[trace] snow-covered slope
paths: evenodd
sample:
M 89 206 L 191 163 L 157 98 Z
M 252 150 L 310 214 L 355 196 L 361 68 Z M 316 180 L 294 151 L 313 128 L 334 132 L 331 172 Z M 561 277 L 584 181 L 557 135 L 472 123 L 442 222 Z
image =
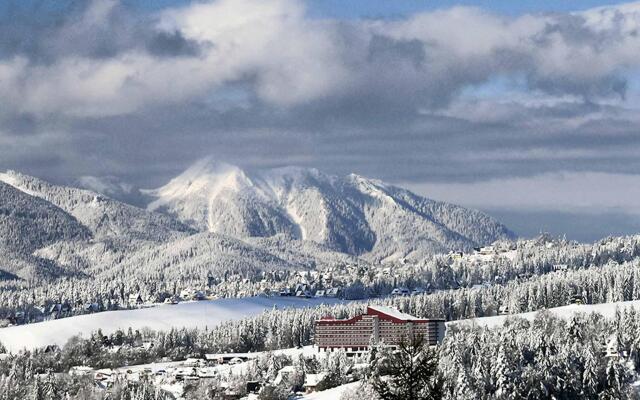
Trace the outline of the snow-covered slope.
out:
M 33 255 L 33 251 L 61 241 L 87 241 L 91 236 L 90 231 L 78 222 L 75 218 L 59 208 L 39 198 L 32 196 L 17 189 L 10 185 L 0 182 L 0 255 L 0 272 L 0 277 L 11 277 L 7 273 L 24 278 L 62 273 L 55 264 Z
M 275 254 L 232 237 L 210 232 L 203 232 L 163 244 L 149 246 L 133 252 L 112 271 L 106 273 L 117 279 L 118 269 L 138 270 L 138 275 L 145 275 L 158 277 L 159 272 L 162 276 L 178 278 L 182 274 L 195 274 L 199 271 L 207 271 L 217 276 L 221 275 L 226 271 L 234 272 L 255 273 L 259 271 L 274 269 L 289 269 L 300 265 L 300 263 L 291 263 L 280 258 Z
M 108 279 L 123 276 L 164 277 L 179 280 L 183 277 L 223 272 L 248 273 L 274 269 L 297 269 L 325 265 L 375 262 L 406 257 L 419 259 L 435 252 L 467 248 L 511 235 L 507 229 L 486 215 L 459 207 L 426 199 L 399 188 L 355 175 L 337 177 L 324 174 L 314 169 L 282 168 L 248 174 L 236 167 L 204 159 L 161 188 L 146 192 L 153 200 L 145 210 L 88 190 L 56 185 L 12 171 L 0 174 L 0 225 L 0 278 L 16 275 L 25 279 L 37 272 L 53 277 L 69 273 Z M 101 181 L 92 183 L 98 190 L 114 186 Z
M 259 314 L 274 307 L 287 308 L 313 307 L 322 304 L 335 304 L 341 302 L 334 299 L 304 299 L 292 297 L 252 297 L 254 298 L 228 299 L 181 303 L 177 305 L 166 305 L 134 310 L 112 311 L 78 316 L 32 324 L 22 325 L 0 329 L 0 342 L 10 351 L 14 352 L 24 348 L 33 349 L 51 344 L 62 346 L 73 336 L 80 334 L 86 336 L 99 329 L 107 335 L 118 329 L 141 329 L 146 327 L 156 330 L 167 330 L 173 327 L 202 328 L 215 326 L 225 321 L 239 319 Z
M 124 203 L 133 205 L 139 207 L 144 207 L 149 200 L 141 193 L 139 188 L 126 182 L 121 181 L 115 177 L 111 176 L 104 176 L 100 177 L 92 176 L 83 176 L 77 179 L 77 186 L 106 196 Z
M 573 315 L 577 313 L 583 313 L 587 314 L 594 313 L 598 313 L 609 319 L 614 317 L 617 309 L 621 311 L 626 308 L 633 307 L 639 310 L 640 306 L 640 300 L 635 300 L 631 301 L 619 302 L 584 305 L 573 305 L 551 308 L 544 310 L 554 314 L 562 318 L 568 319 Z M 496 316 L 477 318 L 448 322 L 447 325 L 461 325 L 466 324 L 493 327 L 502 325 L 508 318 L 517 317 L 524 318 L 531 321 L 535 318 L 539 311 L 521 313 L 517 314 Z
M 306 268 L 337 262 L 356 263 L 356 257 L 334 251 L 316 243 L 292 240 L 292 236 L 246 237 L 246 241 L 236 238 L 246 231 L 198 232 L 169 216 L 128 205 L 91 191 L 55 185 L 12 171 L 0 174 L 0 265 L 0 279 L 15 276 L 27 278 L 36 272 L 54 277 L 69 272 L 80 272 L 86 276 L 113 279 L 122 275 L 144 277 L 164 277 L 176 279 L 197 273 L 250 272 L 275 269 Z M 265 216 L 265 225 L 278 225 L 278 221 L 268 221 L 272 216 Z M 233 217 L 232 210 L 220 208 L 222 214 L 228 213 Z M 256 210 L 251 204 L 243 204 L 242 208 Z M 255 227 L 246 226 L 249 231 Z
M 473 246 L 512 236 L 511 232 L 492 218 L 479 212 L 421 197 L 400 188 L 353 174 L 343 177 L 327 175 L 317 170 L 291 167 L 248 173 L 234 166 L 205 159 L 198 162 L 164 186 L 145 193 L 155 198 L 148 206 L 148 210 L 165 212 L 198 229 L 226 234 L 242 238 L 281 235 L 295 239 L 313 241 L 334 250 L 353 255 L 363 256 L 376 261 L 403 257 L 420 258 L 431 253 L 455 249 L 468 249 Z
M 43 199 L 71 215 L 91 231 L 94 237 L 98 239 L 111 236 L 142 240 L 163 241 L 193 233 L 191 229 L 168 216 L 151 212 L 126 204 L 117 201 L 94 192 L 70 187 L 54 185 L 40 179 L 11 171 L 0 173 L 0 181 L 10 185 L 28 194 Z

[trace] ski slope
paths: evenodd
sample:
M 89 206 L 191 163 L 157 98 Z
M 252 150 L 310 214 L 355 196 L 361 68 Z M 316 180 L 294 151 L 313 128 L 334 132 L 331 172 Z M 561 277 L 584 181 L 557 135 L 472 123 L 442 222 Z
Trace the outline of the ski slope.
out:
M 546 310 L 560 317 L 567 319 L 576 313 L 585 313 L 589 314 L 595 312 L 601 314 L 607 318 L 613 318 L 617 308 L 624 309 L 624 308 L 633 307 L 640 309 L 640 300 L 633 300 L 635 301 L 618 302 L 587 305 L 571 305 L 553 308 Z M 446 324 L 449 326 L 459 324 L 465 324 L 490 327 L 501 326 L 507 318 L 516 317 L 524 318 L 530 321 L 534 319 L 539 311 L 531 312 L 508 315 L 495 316 L 478 318 L 455 321 L 451 321 Z
M 273 308 L 292 308 L 313 307 L 323 304 L 335 304 L 342 301 L 328 298 L 318 299 L 308 299 L 292 297 L 253 297 L 249 298 L 227 299 L 181 303 L 176 305 L 159 305 L 155 307 L 129 310 L 103 312 L 4 328 L 0 329 L 0 342 L 12 353 L 24 348 L 33 349 L 51 344 L 62 346 L 73 336 L 80 334 L 86 337 L 100 328 L 104 334 L 109 334 L 119 329 L 141 329 L 146 327 L 155 330 L 166 330 L 176 327 L 199 328 L 212 327 L 229 320 L 235 320 L 256 315 Z

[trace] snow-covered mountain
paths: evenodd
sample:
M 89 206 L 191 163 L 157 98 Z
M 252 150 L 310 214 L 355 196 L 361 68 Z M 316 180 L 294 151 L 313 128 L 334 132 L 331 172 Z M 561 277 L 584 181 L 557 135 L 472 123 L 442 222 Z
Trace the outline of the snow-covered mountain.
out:
M 0 279 L 16 277 L 27 279 L 35 277 L 53 277 L 71 274 L 80 274 L 84 276 L 118 278 L 125 271 L 130 275 L 179 278 L 186 275 L 232 272 L 237 273 L 241 271 L 250 275 L 252 271 L 275 269 L 306 268 L 335 262 L 356 263 L 356 258 L 310 242 L 293 242 L 288 238 L 274 236 L 260 240 L 245 240 L 214 232 L 199 232 L 170 216 L 132 206 L 88 190 L 56 185 L 12 171 L 0 174 Z
M 194 233 L 192 229 L 170 217 L 155 213 L 151 213 L 137 207 L 117 201 L 93 191 L 64 186 L 54 185 L 43 180 L 12 171 L 0 174 L 0 181 L 12 186 L 27 194 L 44 200 L 68 213 L 90 230 L 94 238 L 111 237 L 157 241 L 162 241 Z
M 248 173 L 234 166 L 204 158 L 162 187 L 144 192 L 155 199 L 148 206 L 148 210 L 166 213 L 201 231 L 215 232 L 241 238 L 283 235 L 294 240 L 312 241 L 339 252 L 360 256 L 376 261 L 405 257 L 420 258 L 432 253 L 470 247 L 514 236 L 507 228 L 492 218 L 480 212 L 424 198 L 400 188 L 353 174 L 342 177 L 323 174 L 319 170 L 290 167 Z
M 99 193 L 124 203 L 140 207 L 144 207 L 149 200 L 140 192 L 139 188 L 131 184 L 121 181 L 115 177 L 111 176 L 83 176 L 77 179 L 77 186 L 94 192 Z
M 91 232 L 68 213 L 46 201 L 29 195 L 10 185 L 0 182 L 0 278 L 11 276 L 27 277 L 44 276 L 52 274 L 57 275 L 61 273 L 54 264 L 33 254 L 37 250 L 62 240 L 71 241 L 87 241 L 91 236 Z
M 203 159 L 162 187 L 144 192 L 151 200 L 146 209 L 127 204 L 91 190 L 55 185 L 36 178 L 11 171 L 0 174 L 0 249 L 4 256 L 0 257 L 0 279 L 16 275 L 23 278 L 77 274 L 84 276 L 117 277 L 124 270 L 147 276 L 169 276 L 178 279 L 185 274 L 194 275 L 227 271 L 249 275 L 259 270 L 309 268 L 324 265 L 377 262 L 406 258 L 418 260 L 434 253 L 489 243 L 512 235 L 505 227 L 490 217 L 479 212 L 423 198 L 403 189 L 355 175 L 339 177 L 324 174 L 316 170 L 291 167 L 248 173 L 236 167 Z M 95 189 L 115 187 L 98 181 Z

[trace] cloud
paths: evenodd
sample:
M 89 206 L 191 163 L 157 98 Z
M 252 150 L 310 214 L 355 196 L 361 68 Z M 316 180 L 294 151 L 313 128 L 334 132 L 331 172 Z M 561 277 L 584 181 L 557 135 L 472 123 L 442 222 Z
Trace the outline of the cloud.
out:
M 624 97 L 628 89 L 623 71 L 640 65 L 640 37 L 630 27 L 638 18 L 640 7 L 598 10 L 568 15 L 528 15 L 516 18 L 496 16 L 474 8 L 459 7 L 414 15 L 404 20 L 384 21 L 338 21 L 309 19 L 302 4 L 292 0 L 221 0 L 165 10 L 157 15 L 134 16 L 115 0 L 90 2 L 59 24 L 43 23 L 29 46 L 16 47 L 15 42 L 24 37 L 15 25 L 4 30 L 12 32 L 13 40 L 5 39 L 5 57 L 0 66 L 4 71 L 3 94 L 12 91 L 16 110 L 38 114 L 59 113 L 75 115 L 124 114 L 161 103 L 173 103 L 209 95 L 234 82 L 249 81 L 254 95 L 268 104 L 284 107 L 296 106 L 311 101 L 350 99 L 364 94 L 379 96 L 390 102 L 395 98 L 411 99 L 410 107 L 445 107 L 465 86 L 481 84 L 499 75 L 523 75 L 531 88 L 555 95 L 574 94 L 590 99 L 609 96 Z
M 610 235 L 627 235 L 636 234 L 640 229 L 640 176 L 615 173 L 571 172 L 553 172 L 528 177 L 508 178 L 497 178 L 480 182 L 458 183 L 405 183 L 409 188 L 427 197 L 455 203 L 485 211 L 497 218 L 520 235 L 530 237 L 546 232 L 580 241 L 591 242 Z
M 415 191 L 429 197 L 462 204 L 473 207 L 523 211 L 545 211 L 556 210 L 579 213 L 603 214 L 613 212 L 640 215 L 640 176 L 608 173 L 581 172 L 547 173 L 524 178 L 493 179 L 488 181 L 468 183 L 449 183 L 407 184 Z M 622 189 L 626 195 L 619 195 Z
M 291 0 L 225 0 L 199 2 L 142 14 L 115 0 L 68 3 L 57 8 L 44 1 L 37 9 L 19 9 L 5 15 L 0 27 L 0 137 L 7 146 L 0 150 L 1 167 L 23 169 L 53 179 L 72 179 L 80 175 L 123 177 L 143 186 L 160 183 L 196 159 L 209 154 L 251 168 L 289 164 L 312 166 L 337 173 L 356 172 L 394 181 L 469 182 L 563 172 L 640 173 L 637 101 L 637 72 L 640 66 L 640 6 L 636 4 L 569 14 L 541 14 L 506 17 L 467 7 L 457 7 L 385 20 L 340 20 L 309 18 L 302 2 Z M 33 149 L 40 137 L 42 149 Z

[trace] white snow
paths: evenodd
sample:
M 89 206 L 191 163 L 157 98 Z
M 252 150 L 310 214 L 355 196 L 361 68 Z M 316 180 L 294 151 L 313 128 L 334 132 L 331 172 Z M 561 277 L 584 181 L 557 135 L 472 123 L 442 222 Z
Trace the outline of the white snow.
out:
M 10 170 L 5 172 L 0 172 L 0 181 L 1 181 L 29 195 L 33 196 L 38 197 L 36 193 L 25 188 L 21 186 L 13 171 Z
M 298 213 L 294 205 L 290 202 L 287 203 L 286 211 L 294 223 L 299 227 L 300 235 L 300 240 L 307 240 L 308 236 L 304 227 L 303 220 L 301 216 Z
M 394 308 L 385 306 L 374 305 L 370 305 L 369 308 L 383 313 L 395 318 L 403 320 L 416 320 L 420 319 L 408 314 L 404 313 Z
M 547 309 L 550 312 L 562 318 L 567 319 L 577 313 L 584 313 L 588 314 L 596 312 L 607 318 L 614 318 L 617 307 L 621 310 L 630 307 L 640 308 L 640 300 L 633 300 L 635 301 L 618 302 L 598 304 L 588 305 L 571 305 Z M 517 316 L 532 321 L 539 311 L 508 315 L 494 316 L 447 322 L 447 325 L 465 324 L 492 327 L 501 326 L 507 318 Z
M 52 344 L 63 346 L 72 336 L 80 334 L 86 337 L 100 328 L 104 334 L 109 334 L 118 329 L 141 329 L 145 327 L 155 330 L 167 330 L 173 327 L 201 328 L 214 326 L 228 320 L 235 320 L 259 314 L 274 307 L 283 308 L 293 307 L 297 308 L 339 303 L 337 299 L 307 299 L 291 297 L 250 297 L 252 298 L 228 299 L 181 303 L 177 305 L 162 305 L 155 307 L 141 309 L 104 312 L 4 328 L 0 329 L 0 341 L 9 351 L 14 352 L 24 348 L 31 349 Z
M 416 261 L 437 252 L 457 248 L 468 248 L 477 242 L 491 241 L 508 236 L 506 230 L 494 220 L 477 212 L 415 196 L 396 187 L 355 175 L 339 177 L 324 174 L 316 170 L 301 168 L 284 168 L 245 172 L 240 168 L 216 162 L 211 157 L 199 161 L 161 188 L 144 192 L 155 198 L 147 209 L 165 211 L 175 216 L 181 221 L 200 230 L 226 234 L 240 238 L 269 237 L 282 233 L 326 245 L 330 248 L 351 254 L 361 254 L 370 261 L 391 260 L 408 256 Z
M 324 391 L 316 392 L 304 395 L 299 399 L 304 400 L 338 400 L 346 390 L 355 389 L 361 384 L 360 380 L 330 389 Z
M 216 221 L 211 212 L 212 204 L 221 192 L 225 190 L 238 191 L 245 187 L 253 185 L 242 170 L 232 165 L 217 161 L 208 157 L 197 162 L 181 174 L 162 187 L 154 190 L 143 190 L 143 193 L 156 197 L 156 199 L 148 205 L 147 210 L 154 211 L 166 207 L 179 211 L 185 218 L 201 223 L 200 227 L 212 231 Z M 202 224 L 202 218 L 206 218 L 206 224 Z

